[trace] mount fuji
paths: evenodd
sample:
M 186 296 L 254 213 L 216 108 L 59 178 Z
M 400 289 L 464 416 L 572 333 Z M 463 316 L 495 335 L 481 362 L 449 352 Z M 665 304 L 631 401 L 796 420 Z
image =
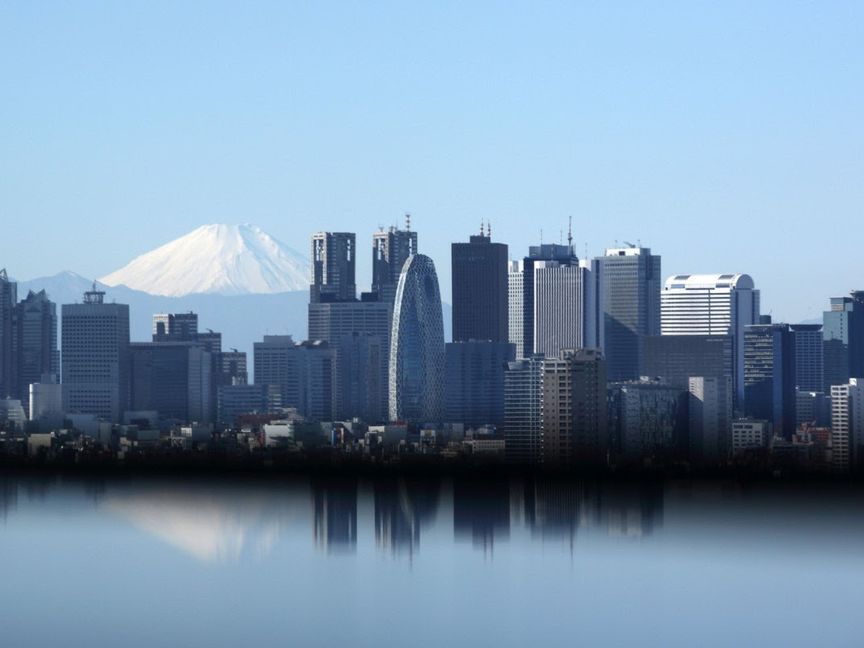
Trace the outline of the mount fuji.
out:
M 125 266 L 98 279 L 101 283 L 112 287 L 123 286 L 157 296 L 178 297 L 195 294 L 216 294 L 226 296 L 253 294 L 271 294 L 307 290 L 309 283 L 309 261 L 303 255 L 275 239 L 258 227 L 246 224 L 242 225 L 210 224 L 202 226 L 183 236 L 134 259 Z

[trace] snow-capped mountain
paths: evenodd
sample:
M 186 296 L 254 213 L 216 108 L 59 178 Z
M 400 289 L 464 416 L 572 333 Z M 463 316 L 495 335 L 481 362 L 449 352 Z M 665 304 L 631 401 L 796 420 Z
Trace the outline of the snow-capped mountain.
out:
M 258 227 L 246 224 L 240 225 L 211 224 L 200 227 L 177 239 L 138 257 L 122 268 L 99 279 L 101 283 L 110 286 L 124 286 L 154 295 L 177 297 L 200 293 L 225 295 L 266 294 L 306 290 L 309 284 L 309 260 L 301 254 L 273 238 Z

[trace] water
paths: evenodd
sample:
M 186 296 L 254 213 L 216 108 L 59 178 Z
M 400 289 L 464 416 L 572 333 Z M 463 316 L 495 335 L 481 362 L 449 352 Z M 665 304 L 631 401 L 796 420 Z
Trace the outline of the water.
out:
M 861 609 L 864 601 L 864 497 L 859 488 L 819 485 L 739 484 L 728 482 L 613 483 L 522 479 L 373 480 L 308 478 L 244 481 L 138 478 L 115 480 L 0 475 L 0 642 L 4 646 L 370 646 L 618 646 L 862 645 Z

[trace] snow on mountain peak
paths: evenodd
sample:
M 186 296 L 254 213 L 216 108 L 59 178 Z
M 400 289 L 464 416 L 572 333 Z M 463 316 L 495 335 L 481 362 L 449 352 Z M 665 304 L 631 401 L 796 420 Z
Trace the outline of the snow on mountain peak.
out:
M 247 224 L 239 225 L 211 224 L 202 226 L 179 238 L 136 258 L 122 268 L 99 279 L 101 283 L 110 286 L 122 285 L 151 294 L 176 297 L 196 293 L 213 293 L 227 295 L 297 291 L 308 288 L 309 263 L 306 257 L 273 238 L 257 226 Z

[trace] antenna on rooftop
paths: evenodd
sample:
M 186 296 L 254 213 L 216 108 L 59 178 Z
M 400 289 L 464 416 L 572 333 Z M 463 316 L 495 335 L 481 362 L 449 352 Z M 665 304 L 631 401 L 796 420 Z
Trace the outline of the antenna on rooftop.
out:
M 573 239 L 572 234 L 572 215 L 568 217 L 568 246 L 572 247 L 572 243 Z
M 491 239 L 491 221 L 487 221 L 487 237 Z
M 411 214 L 407 211 L 405 215 L 406 231 L 410 231 L 411 229 Z

